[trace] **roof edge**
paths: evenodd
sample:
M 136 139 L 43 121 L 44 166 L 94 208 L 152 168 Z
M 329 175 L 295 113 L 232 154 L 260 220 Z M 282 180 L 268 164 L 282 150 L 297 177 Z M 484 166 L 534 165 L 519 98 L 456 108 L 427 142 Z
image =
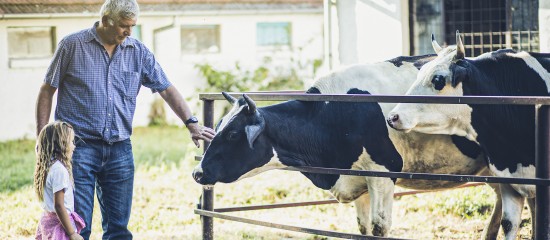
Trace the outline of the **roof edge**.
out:
M 224 16 L 245 15 L 270 14 L 322 14 L 324 9 L 300 9 L 296 10 L 282 9 L 280 10 L 224 10 L 202 11 L 180 11 L 146 12 L 141 12 L 139 17 L 164 16 Z M 46 14 L 42 13 L 31 13 L 27 14 L 0 14 L 0 20 L 11 19 L 51 19 L 74 18 L 80 18 L 99 17 L 99 13 L 51 13 Z

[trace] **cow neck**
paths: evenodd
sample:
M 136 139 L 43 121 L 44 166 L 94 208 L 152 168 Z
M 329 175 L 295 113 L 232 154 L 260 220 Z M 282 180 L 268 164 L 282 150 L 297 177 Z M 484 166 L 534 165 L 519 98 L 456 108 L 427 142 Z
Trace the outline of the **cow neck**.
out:
M 283 164 L 291 166 L 309 166 L 313 165 L 320 160 L 321 150 L 317 146 L 321 145 L 320 140 L 313 135 L 317 130 L 311 125 L 309 121 L 312 117 L 310 115 L 311 107 L 311 103 L 307 103 L 296 101 L 285 102 L 259 109 L 266 122 L 266 132 L 272 143 L 274 148 L 278 155 L 279 159 Z
M 376 103 L 309 102 L 293 101 L 283 103 L 259 109 L 266 122 L 265 134 L 273 145 L 281 163 L 291 166 L 309 166 L 331 168 L 350 169 L 352 165 L 359 160 L 366 150 L 374 162 L 391 170 L 401 171 L 403 161 L 389 138 L 382 111 Z M 338 175 L 304 173 L 316 186 L 325 189 L 332 187 L 338 178 Z M 365 114 L 353 114 L 361 112 Z
M 534 165 L 535 158 L 534 139 L 534 106 L 512 105 L 472 105 L 472 125 L 478 134 L 478 140 L 489 158 L 489 162 L 501 171 L 508 168 L 510 172 L 515 172 L 520 162 L 522 166 Z M 548 96 L 545 84 L 538 74 L 534 71 L 520 58 L 515 58 L 495 53 L 493 57 L 468 60 L 470 72 L 470 78 L 463 83 L 464 95 L 511 96 Z
M 261 109 L 261 113 L 266 121 L 266 132 L 271 141 L 279 159 L 284 165 L 293 166 L 304 166 L 331 167 L 330 163 L 323 158 L 322 153 L 323 147 L 318 138 L 313 135 L 320 131 L 312 129 L 308 121 L 311 117 L 309 115 L 310 109 L 305 105 L 311 105 L 310 103 L 306 103 L 294 101 L 290 101 Z M 317 187 L 328 190 L 336 183 L 339 175 L 301 173 L 306 177 Z
M 549 96 L 545 82 L 538 73 L 528 66 L 523 59 L 509 56 L 510 51 L 499 51 L 487 56 L 480 57 L 473 59 L 469 59 L 461 60 L 467 63 L 471 78 L 463 83 L 464 95 L 506 96 Z M 550 69 L 550 62 L 547 62 L 545 67 Z

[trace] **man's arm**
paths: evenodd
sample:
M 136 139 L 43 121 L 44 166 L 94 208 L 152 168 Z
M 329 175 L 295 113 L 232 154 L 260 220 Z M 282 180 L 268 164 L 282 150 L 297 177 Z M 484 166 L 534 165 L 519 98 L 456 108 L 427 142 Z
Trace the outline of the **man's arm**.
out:
M 43 127 L 49 122 L 52 105 L 53 100 L 53 96 L 57 89 L 45 83 L 41 87 L 38 96 L 36 106 L 36 129 L 37 137 Z
M 184 122 L 192 116 L 191 110 L 186 102 L 178 90 L 174 86 L 170 86 L 165 90 L 159 93 L 163 99 L 167 102 L 170 107 L 183 122 Z M 187 125 L 187 127 L 190 132 L 193 141 L 197 147 L 201 147 L 200 146 L 199 140 L 211 141 L 215 134 L 214 130 L 203 126 L 201 126 L 197 123 L 192 123 Z

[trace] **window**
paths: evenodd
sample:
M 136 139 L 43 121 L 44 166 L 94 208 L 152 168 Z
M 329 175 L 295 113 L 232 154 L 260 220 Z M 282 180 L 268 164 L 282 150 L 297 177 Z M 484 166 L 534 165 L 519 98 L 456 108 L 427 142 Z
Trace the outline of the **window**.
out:
M 132 37 L 140 41 L 142 41 L 142 36 L 141 25 L 137 25 L 132 28 Z
M 538 51 L 539 47 L 538 32 L 538 1 L 534 0 L 512 0 L 508 1 L 496 0 L 468 1 L 460 0 L 446 0 L 444 7 L 446 15 L 445 24 L 446 42 L 455 42 L 455 31 L 458 30 L 462 33 L 467 56 L 477 56 L 483 53 L 503 48 L 512 48 L 516 50 L 534 51 Z
M 466 53 L 470 57 L 477 56 L 483 53 L 505 48 L 511 48 L 516 50 L 539 51 L 538 10 L 539 0 L 445 0 L 411 0 L 411 19 L 415 22 L 411 25 L 412 31 L 411 54 L 419 54 L 432 53 L 433 51 L 430 47 L 430 33 L 434 32 L 439 42 L 448 45 L 456 43 L 455 31 L 459 30 L 463 37 Z
M 261 23 L 257 23 L 257 46 L 291 46 L 291 24 L 287 22 L 263 22 Z
M 181 28 L 181 45 L 182 53 L 190 53 L 194 54 L 199 53 L 216 53 L 220 52 L 220 29 L 219 25 L 183 25 Z
M 446 42 L 442 41 L 444 38 L 443 29 L 441 26 L 443 22 L 443 14 L 442 5 L 440 0 L 413 0 L 410 6 L 410 25 L 411 55 L 417 55 L 434 53 L 431 43 L 431 34 L 434 34 L 438 43 L 443 46 Z
M 7 31 L 8 33 L 8 55 L 10 59 L 27 59 L 48 58 L 52 56 L 55 48 L 56 39 L 55 38 L 55 27 L 8 27 Z

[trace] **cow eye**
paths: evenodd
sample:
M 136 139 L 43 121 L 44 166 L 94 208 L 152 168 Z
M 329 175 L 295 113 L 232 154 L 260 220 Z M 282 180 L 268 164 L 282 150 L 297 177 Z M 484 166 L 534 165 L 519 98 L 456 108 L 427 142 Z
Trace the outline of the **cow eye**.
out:
M 231 131 L 226 135 L 226 139 L 229 141 L 233 141 L 237 140 L 239 135 L 237 131 Z
M 435 89 L 439 91 L 443 89 L 446 84 L 446 81 L 444 76 L 440 75 L 435 75 L 432 79 L 432 83 Z

